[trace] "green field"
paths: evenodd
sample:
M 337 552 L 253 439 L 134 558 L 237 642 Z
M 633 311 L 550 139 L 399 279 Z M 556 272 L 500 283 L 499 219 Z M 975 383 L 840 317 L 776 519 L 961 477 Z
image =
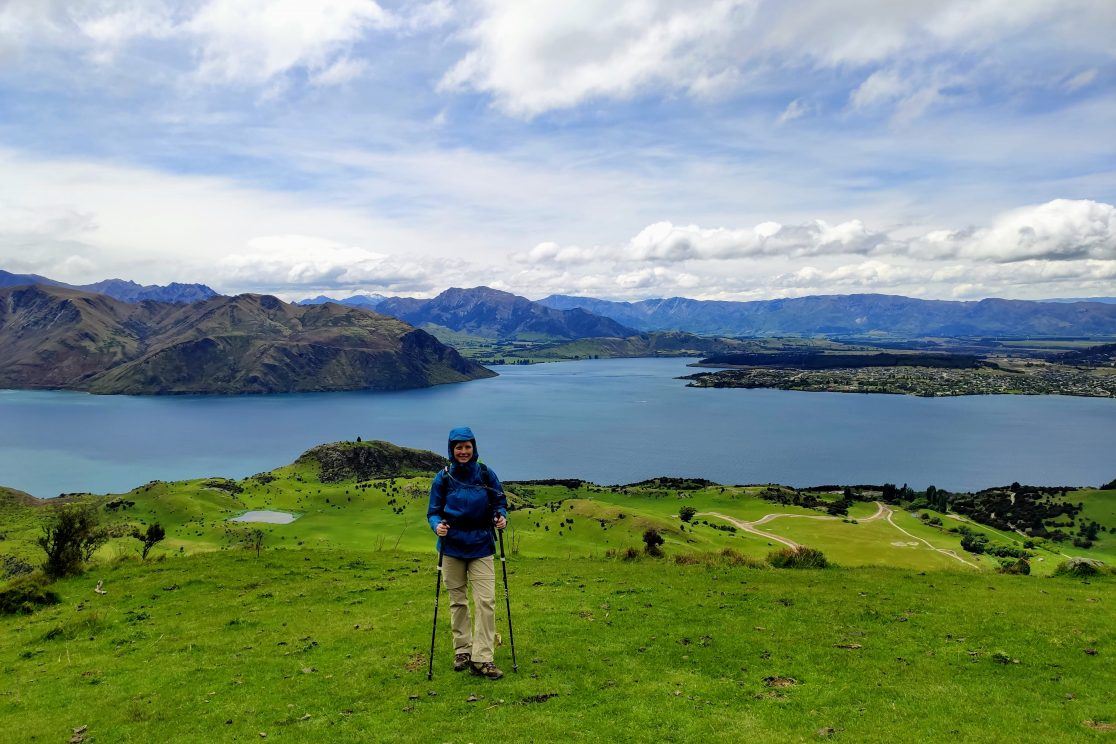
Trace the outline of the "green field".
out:
M 210 479 L 148 484 L 123 495 L 70 497 L 97 504 L 107 525 L 162 523 L 168 536 L 143 563 L 135 539 L 119 536 L 100 548 L 86 574 L 54 583 L 62 601 L 30 615 L 0 616 L 0 731 L 17 732 L 13 741 L 66 741 L 82 725 L 84 741 L 342 741 L 739 740 L 746 736 L 778 741 L 1015 740 L 1103 741 L 1115 727 L 1116 576 L 1085 580 L 1048 576 L 1067 554 L 1111 560 L 1114 535 L 1106 530 L 1088 551 L 1038 540 L 1030 577 L 997 574 L 998 559 L 964 552 L 952 527 L 963 524 L 1004 546 L 1025 539 L 945 515 L 937 528 L 907 508 L 866 500 L 853 503 L 846 518 L 763 500 L 764 486 L 732 487 L 663 481 L 614 488 L 587 484 L 507 484 L 515 508 L 506 534 L 519 672 L 513 674 L 502 602 L 497 612 L 505 680 L 491 682 L 451 672 L 448 620 L 440 623 L 435 679 L 425 680 L 435 576 L 433 538 L 425 521 L 428 473 L 321 483 L 318 462 L 305 459 L 242 481 Z M 0 493 L 0 552 L 41 561 L 35 542 L 48 507 Z M 775 570 L 760 561 L 782 540 L 818 548 L 838 567 L 821 570 Z M 1082 516 L 1116 526 L 1116 491 L 1068 492 L 1066 499 L 1086 504 Z M 650 527 L 665 535 L 664 558 L 620 559 Z M 300 514 L 288 525 L 230 525 L 229 518 L 259 508 Z M 243 548 L 243 530 L 258 527 L 265 533 L 262 555 Z M 690 525 L 677 518 L 684 505 L 699 512 Z M 103 507 L 120 497 L 134 504 L 110 512 Z

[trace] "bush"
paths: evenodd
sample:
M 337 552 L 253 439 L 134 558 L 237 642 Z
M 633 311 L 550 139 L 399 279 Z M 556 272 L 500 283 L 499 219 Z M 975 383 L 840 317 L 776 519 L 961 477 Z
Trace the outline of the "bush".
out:
M 665 541 L 661 534 L 654 528 L 649 528 L 644 533 L 642 538 L 645 545 L 645 552 L 649 555 L 655 557 L 661 557 L 663 553 L 660 547 Z
M 691 506 L 687 505 L 680 508 L 679 513 L 680 519 L 684 522 L 690 522 L 692 518 L 697 514 L 696 509 Z
M 796 548 L 784 548 L 771 552 L 767 557 L 767 562 L 774 567 L 779 568 L 825 568 L 830 565 L 821 550 L 800 546 Z
M 43 568 L 48 577 L 52 579 L 80 573 L 84 564 L 108 538 L 107 532 L 99 526 L 97 510 L 87 505 L 73 504 L 63 504 L 50 514 L 43 525 L 43 534 L 36 542 L 47 554 Z
M 1029 575 L 1031 571 L 1029 562 L 1024 558 L 1019 558 L 1013 559 L 1009 558 L 1005 558 L 1000 560 L 1000 566 L 997 570 L 1001 574 Z
M 986 535 L 969 532 L 962 537 L 961 542 L 961 547 L 965 550 L 977 554 L 984 553 L 989 540 Z
M 20 576 L 11 582 L 7 587 L 0 591 L 0 614 L 30 614 L 42 607 L 57 604 L 62 600 L 57 592 L 49 588 L 49 579 L 42 573 L 33 573 Z
M 1098 575 L 1104 568 L 1104 564 L 1098 561 L 1082 558 L 1073 558 L 1062 562 L 1054 570 L 1053 575 L 1057 576 L 1079 578 L 1085 578 Z

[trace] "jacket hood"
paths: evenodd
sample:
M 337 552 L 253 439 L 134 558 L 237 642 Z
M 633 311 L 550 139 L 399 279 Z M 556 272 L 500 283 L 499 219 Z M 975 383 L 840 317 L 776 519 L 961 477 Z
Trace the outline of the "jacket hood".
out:
M 454 444 L 467 441 L 473 443 L 473 456 L 469 463 L 475 463 L 478 459 L 478 453 L 475 436 L 469 427 L 458 427 L 451 430 L 448 439 L 448 452 L 449 458 L 452 464 L 458 464 L 454 458 L 453 453 Z

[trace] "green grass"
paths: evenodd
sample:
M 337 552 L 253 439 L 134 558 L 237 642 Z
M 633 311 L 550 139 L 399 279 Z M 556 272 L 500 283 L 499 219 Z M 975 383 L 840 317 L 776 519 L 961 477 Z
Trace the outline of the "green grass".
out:
M 944 571 L 927 573 L 881 568 L 802 571 L 678 564 L 664 560 L 519 559 L 509 562 L 519 673 L 513 674 L 506 644 L 496 654 L 508 677 L 495 683 L 451 672 L 447 622 L 441 622 L 434 682 L 425 680 L 434 577 L 431 551 L 270 550 L 258 559 L 244 551 L 211 552 L 147 563 L 128 561 L 57 583 L 65 602 L 29 617 L 0 617 L 0 728 L 30 741 L 65 741 L 74 727 L 88 726 L 88 740 L 120 742 L 237 740 L 328 741 L 632 740 L 809 741 L 831 727 L 837 740 L 1100 741 L 1104 736 L 1082 722 L 1116 722 L 1113 606 L 1116 584 Z M 789 687 L 768 687 L 768 677 L 792 678 Z M 497 628 L 508 637 L 501 606 Z M 91 591 L 102 578 L 108 595 Z
M 425 519 L 429 476 L 320 483 L 315 463 L 303 459 L 257 478 L 153 482 L 123 495 L 134 507 L 101 515 L 110 525 L 163 523 L 168 538 L 141 564 L 135 539 L 118 537 L 101 548 L 87 574 L 54 584 L 64 602 L 27 617 L 0 617 L 0 731 L 19 731 L 23 741 L 58 741 L 85 724 L 89 741 L 118 742 L 240 740 L 333 741 L 741 740 L 809 741 L 824 736 L 847 741 L 942 740 L 1101 740 L 1105 734 L 1083 722 L 1115 723 L 1116 578 L 1106 575 L 1089 582 L 1045 577 L 1065 555 L 1111 556 L 1113 536 L 1106 532 L 1092 551 L 1042 543 L 1031 576 L 998 576 L 996 559 L 961 552 L 957 517 L 945 516 L 940 529 L 896 506 L 891 519 L 873 519 L 876 503 L 853 503 L 848 519 L 775 518 L 758 529 L 822 550 L 838 567 L 819 571 L 738 567 L 716 557 L 725 547 L 758 559 L 781 545 L 764 536 L 715 528 L 725 520 L 701 515 L 687 526 L 677 516 L 682 505 L 751 523 L 769 514 L 820 516 L 819 512 L 759 499 L 763 486 L 678 489 L 655 483 L 622 487 L 510 484 L 516 509 L 507 536 L 520 673 L 511 675 L 509 648 L 497 651 L 508 678 L 496 683 L 451 673 L 447 618 L 440 624 L 436 679 L 425 681 L 434 577 L 433 539 Z M 35 544 L 45 508 L 0 497 L 0 551 L 40 560 Z M 1085 503 L 1085 517 L 1116 526 L 1116 492 L 1077 491 L 1067 498 Z M 648 527 L 663 533 L 666 558 L 623 561 L 605 554 L 639 545 Z M 277 509 L 302 515 L 291 524 L 230 526 L 229 518 L 254 509 Z M 265 550 L 259 558 L 239 546 L 240 530 L 262 528 Z M 1023 537 L 965 522 L 997 543 L 1022 545 Z M 932 548 L 954 551 L 977 568 L 964 565 Z M 788 687 L 769 687 L 769 677 L 794 678 Z M 82 496 L 100 507 L 109 497 Z M 102 578 L 107 595 L 92 592 Z

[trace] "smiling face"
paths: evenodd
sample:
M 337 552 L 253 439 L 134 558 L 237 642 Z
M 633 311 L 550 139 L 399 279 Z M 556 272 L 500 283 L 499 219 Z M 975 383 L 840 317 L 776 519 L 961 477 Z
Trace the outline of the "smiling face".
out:
M 454 443 L 453 450 L 453 455 L 456 462 L 464 464 L 469 462 L 473 458 L 474 449 L 473 442 L 465 441 Z

